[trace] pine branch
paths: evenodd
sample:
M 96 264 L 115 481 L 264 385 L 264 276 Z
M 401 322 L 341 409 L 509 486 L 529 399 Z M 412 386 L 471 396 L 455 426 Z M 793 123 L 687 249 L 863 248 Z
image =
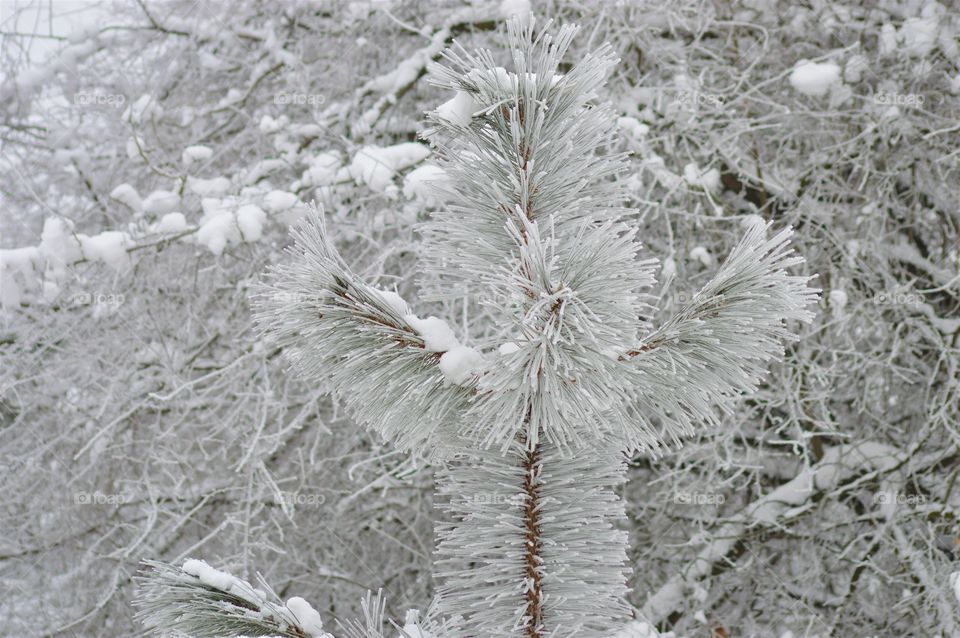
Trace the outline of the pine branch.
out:
M 793 321 L 810 322 L 814 315 L 807 307 L 818 299 L 819 290 L 807 286 L 812 277 L 787 274 L 787 269 L 804 263 L 788 246 L 793 231 L 787 227 L 768 240 L 766 233 L 770 226 L 753 225 L 711 280 L 674 315 L 620 358 L 632 364 L 634 395 L 632 409 L 638 426 L 649 428 L 667 424 L 666 432 L 688 434 L 699 424 L 717 425 L 717 409 L 729 413 L 740 394 L 754 391 L 771 361 L 783 356 L 783 342 L 798 339 L 787 323 Z
M 341 394 L 356 418 L 401 447 L 441 455 L 460 440 L 454 428 L 456 413 L 474 393 L 468 387 L 447 383 L 439 365 L 443 352 L 418 330 L 422 323 L 399 295 L 366 284 L 348 268 L 327 235 L 321 213 L 316 212 L 294 231 L 295 245 L 289 250 L 291 261 L 272 269 L 266 280 L 255 289 L 251 299 L 257 323 L 264 337 L 284 349 L 285 356 L 304 377 L 320 382 L 331 391 Z
M 137 577 L 138 591 L 133 603 L 138 609 L 137 616 L 152 633 L 180 632 L 195 638 L 217 638 L 247 636 L 278 636 L 284 638 L 334 638 L 323 630 L 319 615 L 301 598 L 291 598 L 285 605 L 262 579 L 260 589 L 243 580 L 211 568 L 201 561 L 192 560 L 186 562 L 183 568 L 155 561 L 145 561 L 141 575 Z

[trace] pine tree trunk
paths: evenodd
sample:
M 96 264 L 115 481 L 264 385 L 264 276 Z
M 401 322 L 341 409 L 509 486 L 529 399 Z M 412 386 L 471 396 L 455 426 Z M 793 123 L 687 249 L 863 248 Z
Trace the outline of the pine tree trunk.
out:
M 624 481 L 625 467 L 623 456 L 614 446 L 599 441 L 597 450 L 583 450 L 572 456 L 563 456 L 555 446 L 542 439 L 531 451 L 519 440 L 504 456 L 497 451 L 482 452 L 448 465 L 442 474 L 440 491 L 451 520 L 438 524 L 436 571 L 440 586 L 442 612 L 465 617 L 461 636 L 489 636 L 519 638 L 537 638 L 575 634 L 582 638 L 604 635 L 629 616 L 624 600 L 627 535 L 615 526 L 624 515 L 623 504 L 613 490 Z

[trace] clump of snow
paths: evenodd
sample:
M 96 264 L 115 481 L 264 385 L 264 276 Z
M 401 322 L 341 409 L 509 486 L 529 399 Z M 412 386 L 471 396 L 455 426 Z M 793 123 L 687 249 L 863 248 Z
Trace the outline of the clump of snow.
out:
M 60 218 L 46 218 L 41 235 L 40 252 L 57 267 L 76 262 L 81 259 L 82 255 L 79 243 L 73 232 L 74 226 L 71 221 Z
M 438 205 L 440 201 L 437 187 L 447 187 L 450 183 L 450 178 L 442 168 L 434 165 L 424 164 L 407 174 L 404 179 L 403 194 L 409 199 L 416 199 L 428 205 Z
M 338 170 L 341 166 L 341 158 L 337 153 L 331 152 L 325 152 L 317 155 L 312 161 L 308 169 L 303 173 L 302 178 L 304 185 L 311 186 L 326 186 L 332 184 L 337 178 Z
M 289 119 L 285 116 L 275 119 L 268 115 L 264 115 L 259 124 L 260 133 L 269 134 L 275 133 L 281 130 L 289 124 Z
M 180 197 L 172 192 L 164 190 L 158 190 L 149 194 L 143 201 L 143 211 L 148 214 L 153 215 L 160 216 L 174 211 L 180 207 Z
M 229 178 L 224 177 L 218 177 L 210 179 L 203 179 L 191 176 L 188 176 L 186 186 L 192 192 L 202 197 L 224 197 L 229 191 L 231 186 Z
M 479 102 L 476 101 L 471 94 L 465 91 L 456 91 L 455 96 L 451 99 L 437 107 L 436 113 L 439 118 L 453 125 L 464 127 L 469 125 L 472 119 L 474 113 L 482 108 Z
M 710 192 L 719 192 L 721 183 L 719 170 L 715 169 L 702 170 L 693 163 L 688 163 L 684 168 L 684 178 L 686 182 L 692 186 L 700 187 Z
M 201 225 L 197 232 L 196 239 L 198 243 L 208 248 L 213 254 L 218 256 L 222 254 L 228 243 L 235 242 L 238 238 L 239 230 L 234 215 L 228 211 L 222 211 L 208 217 Z
M 667 257 L 663 262 L 661 270 L 661 278 L 664 280 L 674 277 L 676 274 L 676 268 L 677 268 L 675 260 L 671 257 Z
M 841 317 L 848 302 L 848 297 L 846 292 L 841 289 L 834 289 L 830 291 L 828 298 L 830 307 L 834 317 Z
M 949 574 L 949 580 L 950 584 L 953 589 L 953 592 L 958 604 L 960 604 L 960 571 Z
M 289 209 L 295 206 L 299 201 L 296 194 L 285 191 L 277 190 L 273 190 L 266 194 L 263 201 L 264 205 L 273 213 L 275 213 Z
M 641 122 L 636 118 L 625 116 L 618 118 L 617 123 L 620 130 L 626 133 L 632 138 L 636 140 L 644 138 L 649 133 L 649 127 Z
M 216 569 L 208 565 L 205 561 L 196 559 L 189 559 L 182 565 L 182 570 L 186 573 L 197 578 L 205 585 L 224 591 L 229 591 L 237 581 L 235 577 L 229 574 Z
M 236 212 L 236 219 L 243 241 L 248 242 L 258 241 L 262 235 L 262 229 L 267 217 L 266 213 L 258 206 L 251 204 L 247 204 L 240 207 Z
M 13 273 L 15 271 L 20 273 L 29 281 L 32 275 L 42 270 L 43 262 L 43 257 L 39 248 L 35 246 L 29 246 L 13 249 L 0 249 L 0 272 L 5 271 Z
M 928 15 L 921 17 L 913 17 L 905 20 L 898 33 L 898 40 L 902 42 L 904 50 L 907 54 L 913 57 L 924 57 L 930 54 L 936 45 L 939 28 L 939 19 L 925 11 Z
M 167 233 L 180 232 L 186 229 L 187 225 L 185 217 L 181 212 L 174 212 L 164 215 L 158 223 L 153 226 L 153 231 L 161 233 Z
M 374 191 L 383 192 L 393 183 L 393 179 L 397 171 L 417 164 L 429 155 L 430 151 L 425 145 L 413 142 L 408 142 L 387 147 L 369 146 L 362 147 L 355 155 L 348 168 L 350 176 L 359 184 L 365 184 Z
M 446 322 L 437 317 L 433 316 L 422 319 L 412 314 L 404 315 L 405 321 L 423 338 L 426 350 L 433 352 L 445 352 L 460 346 L 455 334 Z
M 479 370 L 483 360 L 481 354 L 472 348 L 462 345 L 450 349 L 441 356 L 439 364 L 440 369 L 447 381 L 456 385 L 461 385 L 467 382 Z
M 500 355 L 505 356 L 516 352 L 520 350 L 519 345 L 514 342 L 507 342 L 500 345 L 498 349 Z
M 695 246 L 689 253 L 689 259 L 699 261 L 702 265 L 707 267 L 711 266 L 713 262 L 713 258 L 709 251 L 704 246 Z
M 299 626 L 312 638 L 326 638 L 330 635 L 323 631 L 322 619 L 319 613 L 304 599 L 300 597 L 292 597 L 286 601 L 286 606 L 292 613 L 296 619 Z
M 89 237 L 85 235 L 79 235 L 78 239 L 84 256 L 89 260 L 103 263 L 118 271 L 125 270 L 130 264 L 130 258 L 127 249 L 129 242 L 129 237 L 126 233 L 117 231 L 106 231 L 95 236 Z
M 140 196 L 134 187 L 127 183 L 123 183 L 114 188 L 110 193 L 109 197 L 118 201 L 137 213 L 143 211 L 143 203 Z
M 795 67 L 788 80 L 795 90 L 806 95 L 817 97 L 824 96 L 832 86 L 840 82 L 840 67 L 833 63 L 817 63 L 802 61 Z
M 386 304 L 394 310 L 399 316 L 404 317 L 411 314 L 410 308 L 406 301 L 397 293 L 393 291 L 371 288 L 370 290 Z
M 184 165 L 189 166 L 197 162 L 204 161 L 210 159 L 213 154 L 213 150 L 207 146 L 199 145 L 192 145 L 187 147 L 183 150 L 181 158 Z

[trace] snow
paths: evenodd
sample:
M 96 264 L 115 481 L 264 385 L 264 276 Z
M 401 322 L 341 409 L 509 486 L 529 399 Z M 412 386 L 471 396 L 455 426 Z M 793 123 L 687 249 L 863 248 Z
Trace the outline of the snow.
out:
M 949 580 L 950 584 L 953 589 L 953 592 L 958 604 L 960 604 L 960 571 L 949 574 Z
M 164 215 L 158 223 L 154 225 L 153 230 L 160 233 L 167 233 L 180 232 L 186 229 L 187 225 L 185 217 L 181 212 L 174 212 Z
M 29 281 L 32 275 L 42 269 L 43 261 L 43 257 L 39 248 L 35 246 L 28 246 L 14 249 L 4 249 L 0 250 L 0 271 L 5 271 L 9 272 L 16 271 L 20 273 Z
M 238 581 L 235 577 L 227 573 L 218 570 L 208 565 L 205 561 L 196 559 L 188 559 L 183 563 L 182 570 L 186 573 L 199 579 L 202 584 L 221 590 L 229 592 L 231 588 Z
M 464 127 L 469 125 L 472 119 L 473 114 L 482 108 L 479 102 L 474 99 L 471 94 L 465 91 L 456 91 L 455 96 L 451 99 L 437 107 L 436 111 L 437 117 L 453 125 Z
M 300 201 L 296 194 L 290 192 L 278 190 L 272 190 L 264 196 L 263 203 L 271 213 L 277 213 L 293 207 Z
M 322 619 L 319 613 L 304 599 L 300 597 L 292 597 L 286 601 L 286 607 L 292 612 L 301 628 L 312 638 L 324 638 L 330 636 L 323 629 Z
M 256 241 L 261 238 L 263 227 L 267 217 L 266 213 L 258 206 L 251 204 L 247 204 L 240 207 L 236 212 L 236 219 L 243 241 L 248 242 Z
M 939 20 L 933 16 L 927 17 L 915 17 L 905 20 L 898 33 L 898 39 L 902 42 L 904 51 L 911 57 L 925 57 L 931 53 L 936 45 L 939 26 Z
M 50 217 L 45 220 L 41 236 L 40 251 L 45 257 L 56 265 L 64 265 L 73 263 L 82 258 L 80 246 L 73 232 L 73 223 L 66 219 Z
M 833 85 L 840 82 L 840 67 L 833 63 L 815 63 L 803 61 L 798 64 L 789 77 L 789 81 L 795 90 L 808 96 L 820 97 L 826 94 Z
M 230 179 L 223 177 L 218 177 L 210 179 L 203 179 L 191 176 L 188 176 L 186 184 L 188 190 L 202 197 L 223 197 L 228 193 L 231 187 Z
M 445 352 L 460 346 L 455 334 L 446 322 L 437 317 L 433 316 L 422 319 L 412 314 L 404 315 L 405 321 L 418 332 L 424 341 L 426 350 L 433 352 Z
M 450 349 L 441 356 L 439 364 L 440 369 L 447 381 L 456 385 L 462 385 L 469 381 L 480 368 L 483 360 L 481 354 L 473 348 L 461 345 Z
M 443 169 L 435 165 L 425 164 L 416 168 L 405 176 L 404 180 L 403 195 L 409 199 L 416 199 L 428 205 L 438 205 L 440 201 L 438 187 L 443 188 L 449 187 L 451 180 Z
M 127 183 L 123 183 L 114 188 L 110 193 L 109 197 L 123 204 L 136 213 L 143 211 L 143 203 L 140 196 L 134 187 Z
M 848 297 L 846 292 L 841 289 L 832 289 L 828 295 L 829 305 L 835 318 L 843 315 L 843 309 L 844 309 L 848 302 Z
M 696 164 L 692 163 L 688 163 L 684 168 L 684 178 L 686 182 L 692 186 L 700 187 L 710 192 L 718 192 L 720 189 L 720 172 L 716 169 L 709 169 L 705 170 L 698 168 Z
M 289 119 L 285 116 L 275 119 L 268 115 L 264 115 L 259 124 L 259 129 L 261 133 L 268 134 L 276 133 L 289 124 Z
M 676 262 L 672 257 L 668 257 L 663 260 L 663 264 L 661 270 L 661 278 L 664 280 L 674 277 L 676 273 Z
M 695 246 L 689 253 L 689 258 L 700 262 L 704 266 L 709 267 L 713 262 L 712 256 L 706 248 L 702 246 Z
M 239 233 L 235 217 L 230 211 L 222 211 L 209 217 L 199 228 L 196 237 L 198 243 L 208 248 L 213 254 L 218 256 L 222 254 L 228 243 L 235 242 Z
M 126 248 L 130 242 L 129 236 L 125 233 L 117 231 L 106 231 L 95 236 L 77 235 L 84 256 L 89 260 L 103 263 L 116 270 L 121 271 L 126 270 L 130 264 L 130 258 Z
M 502 0 L 499 6 L 499 13 L 505 19 L 516 18 L 520 24 L 525 26 L 529 24 L 531 13 L 531 5 L 530 0 Z
M 637 118 L 624 116 L 617 119 L 618 129 L 628 134 L 632 139 L 639 140 L 645 137 L 649 132 L 649 127 L 638 120 Z
M 500 345 L 498 349 L 499 355 L 505 356 L 516 352 L 520 350 L 519 345 L 514 342 L 507 342 Z
M 304 185 L 311 186 L 326 186 L 331 184 L 336 181 L 338 170 L 341 166 L 341 158 L 337 153 L 331 152 L 325 152 L 317 155 L 310 164 L 309 168 L 303 173 L 302 178 Z
M 185 148 L 182 153 L 182 162 L 185 166 L 189 166 L 194 163 L 207 160 L 211 158 L 213 154 L 213 150 L 209 147 L 201 145 L 192 145 Z
M 889 55 L 896 51 L 898 43 L 896 29 L 892 24 L 887 23 L 882 26 L 878 40 L 879 51 L 881 55 Z
M 370 290 L 395 312 L 401 317 L 405 317 L 411 314 L 409 305 L 399 294 L 393 291 L 371 288 Z
M 408 142 L 387 147 L 369 146 L 362 147 L 355 155 L 348 168 L 350 176 L 359 184 L 365 184 L 374 191 L 383 192 L 393 183 L 393 179 L 397 171 L 415 165 L 430 155 L 430 151 L 425 145 L 414 142 Z
M 174 211 L 180 207 L 180 197 L 172 192 L 164 190 L 158 190 L 149 194 L 143 201 L 143 211 L 148 214 L 153 215 L 160 216 Z

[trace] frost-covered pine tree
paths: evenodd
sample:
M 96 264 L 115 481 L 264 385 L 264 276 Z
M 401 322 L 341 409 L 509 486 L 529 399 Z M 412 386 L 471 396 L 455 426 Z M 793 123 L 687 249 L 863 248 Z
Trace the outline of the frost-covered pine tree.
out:
M 435 461 L 446 515 L 438 525 L 435 574 L 440 584 L 437 616 L 447 620 L 429 629 L 437 636 L 584 637 L 607 635 L 631 616 L 625 598 L 627 534 L 618 527 L 624 511 L 616 489 L 625 479 L 625 454 L 654 453 L 700 426 L 716 424 L 739 394 L 751 391 L 791 334 L 787 322 L 812 318 L 806 307 L 817 296 L 805 277 L 786 272 L 803 261 L 787 248 L 791 232 L 754 224 L 708 283 L 663 324 L 653 327 L 655 260 L 641 258 L 641 243 L 630 223 L 621 179 L 625 158 L 615 153 L 616 115 L 597 93 L 618 60 L 606 45 L 567 68 L 564 56 L 576 28 L 564 27 L 555 35 L 515 21 L 509 24 L 509 67 L 498 65 L 491 52 L 452 49 L 432 71 L 432 80 L 455 96 L 431 114 L 430 138 L 442 163 L 431 185 L 443 205 L 422 228 L 420 298 L 416 304 L 362 280 L 336 251 L 319 213 L 296 230 L 289 263 L 276 268 L 254 298 L 258 321 L 267 335 L 285 350 L 296 370 L 341 397 L 356 419 L 403 449 Z M 194 563 L 192 574 L 159 566 L 140 596 L 148 622 L 189 630 L 217 628 L 232 635 L 263 629 L 231 621 L 252 611 L 241 603 L 235 615 L 222 611 L 222 589 Z M 467 345 L 441 317 L 417 315 L 420 305 L 443 308 L 466 299 L 485 321 L 482 337 Z M 190 595 L 207 596 L 221 596 L 201 613 L 191 613 Z M 351 635 L 380 635 L 357 624 Z

